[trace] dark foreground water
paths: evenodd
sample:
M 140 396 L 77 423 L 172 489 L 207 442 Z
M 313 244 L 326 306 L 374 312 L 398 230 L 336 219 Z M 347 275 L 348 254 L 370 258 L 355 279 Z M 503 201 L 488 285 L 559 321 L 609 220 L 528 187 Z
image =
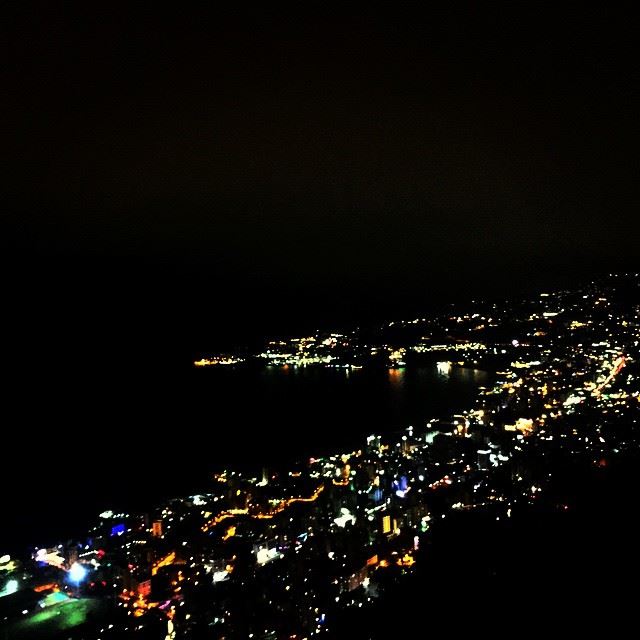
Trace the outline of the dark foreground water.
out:
M 387 434 L 397 428 L 422 424 L 429 418 L 454 412 L 471 405 L 478 386 L 490 382 L 487 373 L 469 369 L 455 369 L 447 376 L 440 375 L 435 367 L 403 370 L 274 369 L 185 369 L 178 373 L 135 369 L 122 376 L 112 373 L 93 378 L 90 372 L 65 386 L 58 381 L 53 392 L 25 411 L 30 422 L 52 419 L 52 425 L 34 438 L 29 432 L 16 448 L 26 453 L 12 469 L 11 483 L 3 485 L 4 525 L 0 531 L 0 550 L 31 544 L 44 544 L 68 535 L 81 534 L 88 520 L 104 509 L 146 508 L 163 497 L 206 490 L 210 471 L 226 464 L 250 468 L 283 463 L 360 446 L 368 433 Z M 45 381 L 34 381 L 38 390 L 46 389 Z

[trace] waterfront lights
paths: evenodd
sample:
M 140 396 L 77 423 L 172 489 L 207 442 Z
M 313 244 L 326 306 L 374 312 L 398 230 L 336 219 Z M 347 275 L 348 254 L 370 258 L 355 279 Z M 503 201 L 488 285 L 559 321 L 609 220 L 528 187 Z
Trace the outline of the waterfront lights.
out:
M 442 361 L 437 363 L 437 369 L 438 373 L 442 375 L 446 375 L 450 373 L 451 369 L 451 363 L 447 361 Z

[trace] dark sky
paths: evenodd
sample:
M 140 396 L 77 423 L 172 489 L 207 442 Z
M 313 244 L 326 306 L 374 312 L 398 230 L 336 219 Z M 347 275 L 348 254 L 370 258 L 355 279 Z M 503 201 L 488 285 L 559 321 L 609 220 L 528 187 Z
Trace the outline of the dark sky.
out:
M 604 5 L 594 10 L 573 2 L 561 11 L 534 3 L 514 3 L 516 10 L 480 2 L 426 14 L 400 8 L 383 12 L 368 3 L 349 13 L 312 1 L 302 3 L 305 15 L 264 2 L 261 9 L 194 8 L 197 3 L 68 2 L 5 2 L 0 9 L 2 174 L 1 246 L 3 343 L 0 358 L 7 373 L 2 394 L 10 451 L 3 459 L 11 526 L 37 519 L 65 520 L 97 491 L 124 496 L 126 482 L 146 483 L 182 468 L 171 455 L 185 421 L 192 357 L 273 334 L 408 315 L 445 300 L 498 295 L 566 282 L 614 268 L 637 267 L 639 167 L 637 20 Z M 33 487 L 51 487 L 51 477 L 62 482 L 64 498 L 32 509 Z M 234 424 L 213 405 L 205 420 Z M 225 446 L 218 440 L 205 445 L 222 457 Z M 242 429 L 273 428 L 276 437 L 290 437 L 262 422 Z M 294 440 L 318 437 L 303 430 Z
M 480 2 L 432 13 L 328 10 L 323 3 L 305 2 L 305 14 L 279 9 L 199 10 L 186 4 L 161 10 L 158 3 L 83 3 L 41 2 L 2 7 L 3 57 L 8 74 L 3 89 L 5 249 L 9 294 L 20 327 L 46 351 L 56 334 L 77 354 L 106 340 L 130 346 L 161 339 L 191 348 L 213 348 L 226 332 L 262 333 L 407 313 L 438 300 L 478 294 L 494 295 L 634 264 L 638 232 L 637 22 L 611 8 L 588 9 L 578 3 L 562 11 L 519 2 L 516 11 L 494 10 Z

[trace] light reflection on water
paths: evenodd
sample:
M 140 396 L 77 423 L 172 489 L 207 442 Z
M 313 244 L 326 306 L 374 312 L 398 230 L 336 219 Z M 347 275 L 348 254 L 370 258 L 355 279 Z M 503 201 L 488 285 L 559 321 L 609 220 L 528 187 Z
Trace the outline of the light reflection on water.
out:
M 242 368 L 189 370 L 185 375 L 153 380 L 147 387 L 147 395 L 142 395 L 125 412 L 118 403 L 106 418 L 97 413 L 95 417 L 109 436 L 101 442 L 105 459 L 119 461 L 124 441 L 139 477 L 153 477 L 153 482 L 139 484 L 135 492 L 130 491 L 130 475 L 117 471 L 96 477 L 92 458 L 76 460 L 78 478 L 94 478 L 80 499 L 62 508 L 54 502 L 48 510 L 40 505 L 41 518 L 32 522 L 16 515 L 9 519 L 26 523 L 21 529 L 13 529 L 16 539 L 22 541 L 36 534 L 43 535 L 39 522 L 46 521 L 52 533 L 85 526 L 88 518 L 105 509 L 146 508 L 161 496 L 207 491 L 211 470 L 222 465 L 243 465 L 260 470 L 263 466 L 361 447 L 369 433 L 380 433 L 384 440 L 392 431 L 409 426 L 421 427 L 431 418 L 459 412 L 473 404 L 479 385 L 487 386 L 490 376 L 482 371 L 453 367 L 447 376 L 439 375 L 435 363 L 432 367 L 371 370 L 275 368 L 248 370 Z M 42 455 L 43 465 L 52 463 Z M 30 491 L 25 488 L 25 505 Z
M 370 433 L 372 429 L 383 434 L 405 426 L 423 424 L 429 419 L 460 411 L 473 405 L 479 386 L 486 386 L 491 375 L 482 370 L 453 366 L 447 369 L 445 376 L 435 364 L 427 367 L 407 367 L 383 369 L 372 369 L 273 367 L 261 370 L 258 384 L 250 384 L 250 396 L 262 406 L 264 423 L 277 422 L 279 431 L 283 433 L 298 428 L 303 439 L 309 429 L 318 429 L 325 446 L 340 447 L 343 442 Z M 244 373 L 240 373 L 239 380 L 243 379 Z

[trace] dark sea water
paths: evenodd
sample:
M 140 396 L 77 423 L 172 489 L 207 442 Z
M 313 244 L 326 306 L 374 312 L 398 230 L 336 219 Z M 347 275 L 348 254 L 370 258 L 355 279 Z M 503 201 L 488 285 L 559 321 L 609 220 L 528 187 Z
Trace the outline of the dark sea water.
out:
M 7 491 L 0 541 L 0 550 L 59 541 L 66 536 L 81 535 L 90 519 L 105 509 L 146 509 L 164 497 L 206 491 L 210 471 L 228 465 L 259 470 L 263 465 L 280 466 L 301 459 L 360 446 L 369 433 L 390 434 L 394 429 L 422 425 L 426 420 L 471 406 L 478 387 L 491 381 L 488 373 L 470 369 L 454 369 L 445 377 L 434 367 L 392 370 L 362 370 L 299 368 L 185 368 L 180 372 L 134 370 L 124 375 L 98 376 L 93 384 L 90 374 L 70 385 L 65 394 L 58 391 L 63 387 L 58 380 L 55 393 L 45 398 L 46 415 L 64 417 L 39 443 L 25 442 L 28 454 Z M 45 414 L 41 409 L 34 414 L 41 420 Z
M 201 416 L 203 441 L 224 443 L 227 448 L 214 449 L 205 458 L 213 463 L 225 462 L 258 463 L 284 461 L 338 451 L 362 444 L 365 436 L 373 432 L 385 434 L 399 428 L 424 423 L 429 417 L 441 415 L 472 403 L 478 386 L 487 383 L 488 377 L 485 372 L 469 369 L 454 369 L 448 377 L 438 374 L 435 368 L 364 370 L 306 368 L 267 368 L 260 370 L 231 371 L 211 368 L 196 372 L 192 394 L 194 417 Z

